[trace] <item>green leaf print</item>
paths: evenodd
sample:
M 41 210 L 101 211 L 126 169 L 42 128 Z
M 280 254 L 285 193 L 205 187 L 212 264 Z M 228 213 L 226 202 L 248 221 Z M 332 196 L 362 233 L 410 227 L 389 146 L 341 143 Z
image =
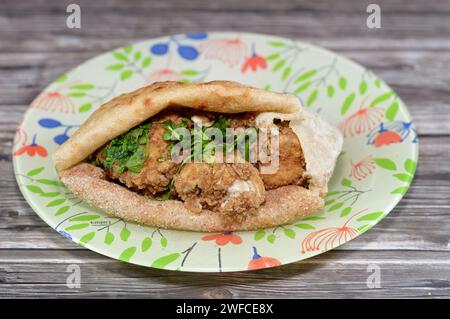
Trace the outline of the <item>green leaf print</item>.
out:
M 352 185 L 352 181 L 346 178 L 343 178 L 341 181 L 341 185 L 346 187 L 350 187 Z
M 306 217 L 301 220 L 303 221 L 316 221 L 325 219 L 325 217 L 315 216 L 308 216 L 310 217 Z
M 367 82 L 363 81 L 362 80 L 359 86 L 359 91 L 360 95 L 364 95 L 366 92 L 368 87 Z
M 96 233 L 95 232 L 91 232 L 89 233 L 88 233 L 82 237 L 81 236 L 80 243 L 80 244 L 84 245 L 86 244 L 94 238 Z
M 389 170 L 396 170 L 397 168 L 396 164 L 391 160 L 387 158 L 375 158 L 374 161 L 379 167 Z
M 90 221 L 95 220 L 100 218 L 100 215 L 94 215 L 90 214 L 92 215 L 80 215 L 69 219 L 70 222 L 81 221 Z
M 73 93 L 69 93 L 67 96 L 75 98 L 81 98 L 86 96 L 86 93 L 84 92 L 71 92 Z
M 259 230 L 255 233 L 254 238 L 254 240 L 259 240 L 265 237 L 266 233 L 264 230 Z
M 266 57 L 266 60 L 271 61 L 271 60 L 275 60 L 280 57 L 280 54 L 279 53 L 276 53 L 272 54 Z
M 294 83 L 296 84 L 303 81 L 311 78 L 315 75 L 317 74 L 317 70 L 315 68 L 304 73 L 299 75 L 295 80 Z
M 280 41 L 272 41 L 268 43 L 270 44 L 269 45 L 273 46 L 274 47 L 285 47 L 286 45 L 286 44 Z
M 292 239 L 295 239 L 296 235 L 295 231 L 291 230 L 293 229 L 285 228 L 284 230 L 284 234 L 288 237 Z
M 385 93 L 378 96 L 371 102 L 370 106 L 372 107 L 384 102 L 388 100 L 393 96 L 396 94 L 392 91 Z
M 411 159 L 407 159 L 404 164 L 404 167 L 406 171 L 412 175 L 414 175 L 414 174 L 416 170 L 416 163 L 415 161 Z
M 128 62 L 128 58 L 125 54 L 118 52 L 114 52 L 112 53 L 115 58 L 121 61 L 123 61 Z
M 128 261 L 132 258 L 136 251 L 136 247 L 134 246 L 133 246 L 126 249 L 120 254 L 119 259 L 120 260 L 126 262 L 130 262 Z
M 124 52 L 128 54 L 131 53 L 132 49 L 132 45 L 128 45 L 123 47 Z
M 92 90 L 94 87 L 94 85 L 86 83 L 81 83 L 83 84 L 77 84 L 70 86 L 69 90 L 70 89 L 85 90 Z
M 197 76 L 198 74 L 199 73 L 195 70 L 185 70 L 181 72 L 182 75 L 189 76 Z
M 267 241 L 272 244 L 275 242 L 276 238 L 277 237 L 273 234 L 272 234 L 268 236 L 267 237 Z
M 341 212 L 340 217 L 344 217 L 348 215 L 348 213 L 349 215 L 351 211 L 351 207 L 348 207 L 344 208 Z
M 67 200 L 63 198 L 60 199 L 56 199 L 50 202 L 45 206 L 48 207 L 53 207 L 58 206 L 62 204 Z
M 374 81 L 374 85 L 378 88 L 380 88 L 382 83 L 380 79 L 377 79 Z
M 56 211 L 55 216 L 59 216 L 65 214 L 68 210 L 69 212 L 70 206 L 64 206 L 62 207 L 61 207 Z
M 337 210 L 343 207 L 344 203 L 342 202 L 338 202 L 340 203 L 337 203 L 330 207 L 328 210 L 330 212 Z
M 125 64 L 121 63 L 117 64 L 115 64 L 107 66 L 106 69 L 107 70 L 113 71 L 117 71 L 123 69 L 125 66 Z
M 26 188 L 31 192 L 36 194 L 40 194 L 44 192 L 43 191 L 40 187 L 33 185 L 26 185 Z
M 341 76 L 338 81 L 338 85 L 341 90 L 345 90 L 347 86 L 347 79 L 345 77 Z
M 107 231 L 105 234 L 104 242 L 107 246 L 108 245 L 112 244 L 115 238 L 114 234 L 111 232 Z
M 81 224 L 76 224 L 68 227 L 64 229 L 67 231 L 76 230 L 78 230 L 83 229 L 88 227 L 91 224 L 87 223 L 79 223 Z
M 63 74 L 63 75 L 56 79 L 54 82 L 59 83 L 61 83 L 67 80 L 68 78 L 67 74 Z
M 341 115 L 343 115 L 349 110 L 353 103 L 355 99 L 355 93 L 350 93 L 345 99 L 341 107 Z
M 164 256 L 161 257 L 155 260 L 155 261 L 150 265 L 155 268 L 163 269 L 168 265 L 178 259 L 181 255 L 180 253 L 174 253 Z
M 166 247 L 168 242 L 167 243 L 167 238 L 163 237 L 161 237 L 160 242 L 160 243 L 162 247 Z
M 405 195 L 408 189 L 408 186 L 401 186 L 403 187 L 399 187 L 392 191 L 391 194 L 398 194 Z
M 133 74 L 134 73 L 133 70 L 129 70 L 131 69 L 123 71 L 120 75 L 120 79 L 123 81 L 129 79 Z
M 282 68 L 286 62 L 286 60 L 284 59 L 279 61 L 274 65 L 274 67 L 272 69 L 273 72 L 275 72 Z
M 45 168 L 46 167 L 38 167 L 40 168 L 33 169 L 29 171 L 26 175 L 30 177 L 40 174 Z
M 282 76 L 282 80 L 286 80 L 289 76 L 291 73 L 292 69 L 291 67 L 287 67 L 283 72 Z
M 306 90 L 310 86 L 312 82 L 309 81 L 305 83 L 298 87 L 294 92 L 294 94 L 298 94 Z
M 332 85 L 328 85 L 327 88 L 327 96 L 331 98 L 332 97 L 334 96 L 335 90 L 333 86 Z
M 151 248 L 152 244 L 152 239 L 149 237 L 145 237 L 147 238 L 144 238 L 141 244 L 141 251 L 144 252 L 148 251 Z
M 48 198 L 56 197 L 60 195 L 62 193 L 58 192 L 48 192 L 44 193 L 41 193 L 40 196 Z
M 371 225 L 370 224 L 366 224 L 366 225 L 361 226 L 357 228 L 358 232 L 361 233 L 362 233 L 366 231 L 370 228 Z
M 357 221 L 374 221 L 380 219 L 384 214 L 384 212 L 374 212 L 362 216 L 357 219 Z
M 408 174 L 404 173 L 396 173 L 398 174 L 393 174 L 393 176 L 397 178 L 399 180 L 403 182 L 405 182 L 410 183 L 412 180 L 412 176 Z
M 142 55 L 140 51 L 136 51 L 133 58 L 134 61 L 138 61 L 140 60 Z
M 300 224 L 295 224 L 294 226 L 301 229 L 307 230 L 311 230 L 315 229 L 315 227 L 309 224 L 303 223 L 298 223 Z
M 129 238 L 131 234 L 131 233 L 125 225 L 121 230 L 120 235 L 121 240 L 126 242 Z
M 36 179 L 36 182 L 46 185 L 61 186 L 66 186 L 61 182 L 56 180 L 42 179 Z
M 316 88 L 309 96 L 307 100 L 306 105 L 308 107 L 312 106 L 312 105 L 316 100 L 318 95 L 318 91 Z
M 149 56 L 147 57 L 142 60 L 142 65 L 141 63 L 142 68 L 146 68 L 147 67 L 151 64 L 152 60 L 153 59 Z
M 87 112 L 91 110 L 92 108 L 92 104 L 90 103 L 86 103 L 82 105 L 81 105 L 78 110 L 81 113 Z
M 394 101 L 388 108 L 386 111 L 385 116 L 387 120 L 392 121 L 394 120 L 398 111 L 399 107 L 399 103 L 396 101 Z

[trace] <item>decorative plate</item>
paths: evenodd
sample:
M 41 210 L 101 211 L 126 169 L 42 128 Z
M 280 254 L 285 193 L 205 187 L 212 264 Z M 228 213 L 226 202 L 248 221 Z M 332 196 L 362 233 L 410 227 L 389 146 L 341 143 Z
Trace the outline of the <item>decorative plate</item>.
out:
M 89 60 L 55 80 L 32 102 L 16 134 L 13 152 L 15 174 L 22 193 L 30 205 L 43 220 L 65 237 L 96 252 L 124 261 L 145 266 L 174 270 L 207 272 L 251 270 L 281 265 L 309 258 L 343 244 L 365 232 L 388 214 L 407 191 L 415 172 L 418 150 L 417 134 L 408 111 L 396 93 L 373 73 L 339 55 L 306 43 L 273 36 L 243 33 L 198 33 L 177 35 L 150 40 L 122 47 Z M 289 225 L 249 232 L 221 233 L 208 233 L 177 231 L 148 227 L 126 222 L 90 207 L 68 191 L 58 179 L 50 156 L 87 118 L 100 105 L 115 96 L 157 81 L 186 81 L 232 80 L 265 89 L 296 94 L 306 108 L 319 113 L 327 120 L 341 129 L 345 138 L 343 150 L 339 157 L 323 210 Z

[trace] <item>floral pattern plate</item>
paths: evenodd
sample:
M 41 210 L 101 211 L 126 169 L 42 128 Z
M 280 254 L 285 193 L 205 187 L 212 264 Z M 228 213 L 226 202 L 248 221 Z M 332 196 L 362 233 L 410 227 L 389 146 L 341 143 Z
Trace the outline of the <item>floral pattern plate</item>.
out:
M 33 101 L 16 133 L 13 152 L 15 174 L 21 191 L 30 205 L 42 219 L 62 235 L 87 248 L 116 259 L 140 265 L 173 270 L 210 272 L 250 270 L 276 266 L 308 258 L 343 244 L 368 230 L 388 214 L 407 191 L 415 172 L 418 150 L 417 134 L 408 111 L 396 93 L 373 73 L 339 55 L 306 43 L 273 36 L 243 33 L 198 33 L 177 35 L 154 39 L 122 47 L 89 60 L 55 80 Z M 249 232 L 221 233 L 207 233 L 167 230 L 129 223 L 92 208 L 69 192 L 58 179 L 50 156 L 86 119 L 100 105 L 115 96 L 154 82 L 170 80 L 188 82 L 218 80 L 236 81 L 270 90 L 295 94 L 308 109 L 318 113 L 342 130 L 345 140 L 329 189 L 324 209 L 289 225 Z

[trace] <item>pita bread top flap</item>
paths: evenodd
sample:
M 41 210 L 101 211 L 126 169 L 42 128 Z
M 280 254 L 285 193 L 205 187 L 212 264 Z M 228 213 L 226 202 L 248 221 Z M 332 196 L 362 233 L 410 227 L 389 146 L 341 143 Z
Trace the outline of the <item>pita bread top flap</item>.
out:
M 226 113 L 259 112 L 294 113 L 300 109 L 300 103 L 294 95 L 270 92 L 229 81 L 211 81 L 213 82 L 200 83 L 158 82 L 129 93 L 121 95 L 104 104 L 90 116 L 86 122 L 54 153 L 53 158 L 58 172 L 69 168 L 85 159 L 97 149 L 114 138 L 124 133 L 165 109 L 172 106 L 187 107 L 207 111 Z

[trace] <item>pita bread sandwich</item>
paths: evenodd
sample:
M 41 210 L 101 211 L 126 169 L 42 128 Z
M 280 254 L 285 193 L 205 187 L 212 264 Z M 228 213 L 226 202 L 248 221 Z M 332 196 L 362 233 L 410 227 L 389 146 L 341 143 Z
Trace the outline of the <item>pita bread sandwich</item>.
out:
M 315 114 L 303 109 L 295 95 L 270 92 L 227 81 L 215 81 L 206 83 L 160 82 L 117 97 L 104 104 L 54 153 L 53 158 L 60 179 L 78 197 L 109 214 L 125 220 L 156 227 L 184 230 L 214 232 L 252 230 L 285 224 L 322 209 L 327 191 L 327 184 L 333 172 L 343 141 L 340 132 Z M 276 165 L 253 156 L 257 154 L 276 155 Z M 261 143 L 257 141 L 263 131 L 272 133 Z M 257 132 L 258 138 L 253 135 L 248 131 Z M 209 134 L 210 130 L 220 135 Z M 201 153 L 193 152 L 197 147 Z

